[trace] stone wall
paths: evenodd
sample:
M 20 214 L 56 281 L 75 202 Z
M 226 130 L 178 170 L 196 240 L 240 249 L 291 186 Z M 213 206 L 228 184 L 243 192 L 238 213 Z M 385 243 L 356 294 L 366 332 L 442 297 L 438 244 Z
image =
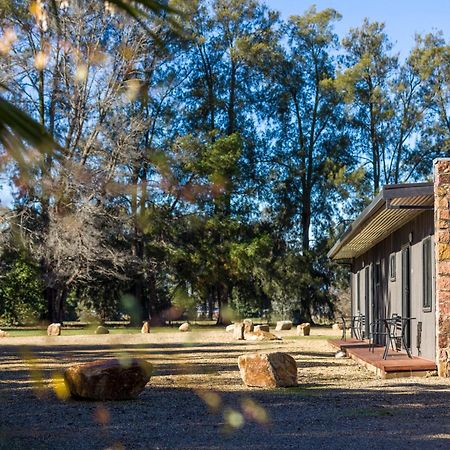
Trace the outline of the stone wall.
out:
M 449 211 L 450 187 L 450 159 L 440 159 L 435 161 L 434 201 L 435 223 L 435 244 L 436 280 L 436 325 L 437 347 L 437 356 L 438 372 L 439 376 L 450 377 L 450 215 Z

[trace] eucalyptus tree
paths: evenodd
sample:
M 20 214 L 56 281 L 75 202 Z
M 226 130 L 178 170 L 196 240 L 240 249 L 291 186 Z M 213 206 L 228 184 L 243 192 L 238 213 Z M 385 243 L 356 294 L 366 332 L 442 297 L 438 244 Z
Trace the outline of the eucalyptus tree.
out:
M 450 156 L 450 116 L 449 112 L 450 104 L 450 46 L 445 39 L 442 32 L 438 32 L 416 37 L 416 46 L 412 49 L 409 59 L 409 63 L 422 79 L 421 102 L 422 107 L 425 112 L 425 119 L 419 141 L 419 151 L 415 160 L 415 168 L 420 173 L 429 174 L 432 159 L 441 156 Z
M 280 40 L 267 49 L 265 56 L 259 56 L 260 65 L 267 78 L 268 106 L 272 112 L 267 129 L 267 138 L 272 147 L 270 164 L 273 182 L 273 195 L 279 208 L 277 215 L 281 227 L 292 235 L 295 233 L 301 237 L 301 250 L 309 252 L 315 223 L 319 223 L 321 214 L 328 209 L 323 195 L 331 186 L 334 174 L 348 164 L 350 170 L 352 162 L 346 151 L 347 144 L 343 119 L 343 103 L 334 86 L 336 63 L 333 53 L 338 49 L 338 39 L 333 30 L 333 23 L 341 18 L 335 10 L 329 9 L 318 11 L 313 7 L 302 16 L 292 16 L 280 33 Z M 288 43 L 282 41 L 285 35 Z
M 349 118 L 354 131 L 351 138 L 370 177 L 374 193 L 378 192 L 382 184 L 405 182 L 414 175 L 417 164 L 421 158 L 416 137 L 421 133 L 425 112 L 429 106 L 423 100 L 424 80 L 417 69 L 414 55 L 410 56 L 400 65 L 398 55 L 392 54 L 392 45 L 384 29 L 384 24 L 376 22 L 371 23 L 366 19 L 361 27 L 350 30 L 349 34 L 343 41 L 343 46 L 346 51 L 342 59 L 345 69 L 339 79 L 339 85 L 345 93 L 349 104 Z
M 204 241 L 209 241 L 213 251 L 209 252 L 207 266 L 214 267 L 214 276 L 209 277 L 209 286 L 202 289 L 209 302 L 215 302 L 225 306 L 231 297 L 234 283 L 230 267 L 230 246 L 233 240 L 240 240 L 240 221 L 248 220 L 257 208 L 257 154 L 258 124 L 256 119 L 257 107 L 255 100 L 261 92 L 258 70 L 247 60 L 248 51 L 266 41 L 278 16 L 260 3 L 252 0 L 215 0 L 200 3 L 189 25 L 195 45 L 191 54 L 191 63 L 194 69 L 185 90 L 184 103 L 187 114 L 181 128 L 198 140 L 197 155 L 200 166 L 191 174 L 191 182 L 201 183 L 208 182 L 213 187 L 209 198 L 199 198 L 194 205 L 204 224 Z
M 124 184 L 123 168 L 147 124 L 144 116 L 129 118 L 130 102 L 139 94 L 140 86 L 133 73 L 148 39 L 147 35 L 132 21 L 111 13 L 105 15 L 104 6 L 94 2 L 75 2 L 65 5 L 56 18 L 39 3 L 33 3 L 30 15 L 24 2 L 12 4 L 8 15 L 3 18 L 3 26 L 13 28 L 18 37 L 10 53 L 0 60 L 2 70 L 1 83 L 9 88 L 8 94 L 21 109 L 41 123 L 53 141 L 58 143 L 58 152 L 35 154 L 19 166 L 15 182 L 18 189 L 17 212 L 24 220 L 11 220 L 11 229 L 20 228 L 18 246 L 24 246 L 38 260 L 45 285 L 45 292 L 49 305 L 49 319 L 62 320 L 64 302 L 71 285 L 77 282 L 92 282 L 94 274 L 124 276 L 125 268 L 133 266 L 133 255 L 128 255 L 119 243 L 128 232 L 130 225 L 126 209 L 114 200 Z M 32 217 L 34 224 L 32 228 L 23 227 Z

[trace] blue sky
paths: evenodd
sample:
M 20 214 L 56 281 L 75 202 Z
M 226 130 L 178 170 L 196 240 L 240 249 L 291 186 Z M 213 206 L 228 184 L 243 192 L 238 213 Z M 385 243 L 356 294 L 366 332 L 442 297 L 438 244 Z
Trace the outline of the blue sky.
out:
M 291 15 L 300 15 L 314 3 L 318 9 L 332 8 L 337 10 L 344 17 L 336 26 L 336 32 L 342 39 L 350 28 L 359 26 L 366 17 L 373 21 L 385 22 L 386 26 L 386 31 L 395 45 L 394 50 L 405 57 L 414 44 L 414 36 L 416 32 L 422 34 L 436 30 L 443 30 L 447 40 L 450 36 L 450 0 L 319 0 L 315 1 L 295 0 L 265 0 L 266 4 L 271 8 L 281 12 L 285 19 Z
M 386 31 L 395 45 L 393 49 L 403 57 L 405 57 L 414 44 L 414 33 L 425 33 L 438 30 L 443 30 L 446 38 L 450 40 L 450 0 L 318 0 L 314 2 L 302 0 L 265 0 L 268 6 L 281 12 L 284 18 L 301 14 L 314 3 L 319 10 L 331 7 L 342 13 L 343 18 L 336 26 L 336 31 L 341 38 L 345 36 L 350 28 L 360 26 L 366 16 L 372 21 L 378 21 L 386 23 Z M 10 193 L 4 181 L 0 179 L 0 204 L 6 205 L 11 201 Z

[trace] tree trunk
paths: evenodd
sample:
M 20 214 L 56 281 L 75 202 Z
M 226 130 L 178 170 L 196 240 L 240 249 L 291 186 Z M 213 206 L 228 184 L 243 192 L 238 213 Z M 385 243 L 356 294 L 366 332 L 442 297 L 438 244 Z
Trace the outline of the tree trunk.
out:
M 143 320 L 147 320 L 150 321 L 152 316 L 156 311 L 157 306 L 159 302 L 159 298 L 157 288 L 157 284 L 156 275 L 153 268 L 149 270 L 147 277 L 147 291 L 144 297 Z
M 218 296 L 217 294 L 219 312 L 217 320 L 216 325 L 223 325 L 225 326 L 231 323 L 229 319 L 226 314 L 224 316 L 224 310 L 228 306 L 228 302 L 231 295 L 231 290 L 229 286 L 225 284 L 221 284 L 223 285 L 218 286 Z
M 302 249 L 307 252 L 310 246 L 310 240 L 309 233 L 311 225 L 311 194 L 307 191 L 303 193 L 303 206 L 301 212 L 302 241 Z
M 63 323 L 64 317 L 64 307 L 66 299 L 67 299 L 68 291 L 67 287 L 47 287 L 44 292 L 44 296 L 47 302 L 48 308 L 48 314 L 47 319 L 52 323 Z

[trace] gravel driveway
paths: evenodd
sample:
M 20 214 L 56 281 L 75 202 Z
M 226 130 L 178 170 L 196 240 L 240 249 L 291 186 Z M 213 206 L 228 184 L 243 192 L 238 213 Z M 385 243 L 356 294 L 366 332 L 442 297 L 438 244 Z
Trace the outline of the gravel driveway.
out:
M 0 343 L 0 449 L 145 449 L 218 449 L 225 448 L 270 449 L 298 448 L 307 449 L 395 449 L 412 448 L 429 449 L 450 449 L 450 380 L 435 377 L 388 380 L 378 380 L 370 372 L 348 359 L 336 359 L 326 341 L 328 330 L 313 328 L 311 338 L 297 338 L 293 330 L 282 332 L 283 342 L 254 342 L 234 341 L 229 333 L 218 331 L 183 333 L 178 332 L 143 335 L 111 335 L 10 338 L 3 338 Z M 51 379 L 71 363 L 111 357 L 124 354 L 145 358 L 155 365 L 155 374 L 140 397 L 134 401 L 98 403 L 59 399 L 52 388 Z M 236 357 L 251 351 L 285 351 L 297 360 L 299 388 L 267 390 L 245 388 L 239 376 Z

